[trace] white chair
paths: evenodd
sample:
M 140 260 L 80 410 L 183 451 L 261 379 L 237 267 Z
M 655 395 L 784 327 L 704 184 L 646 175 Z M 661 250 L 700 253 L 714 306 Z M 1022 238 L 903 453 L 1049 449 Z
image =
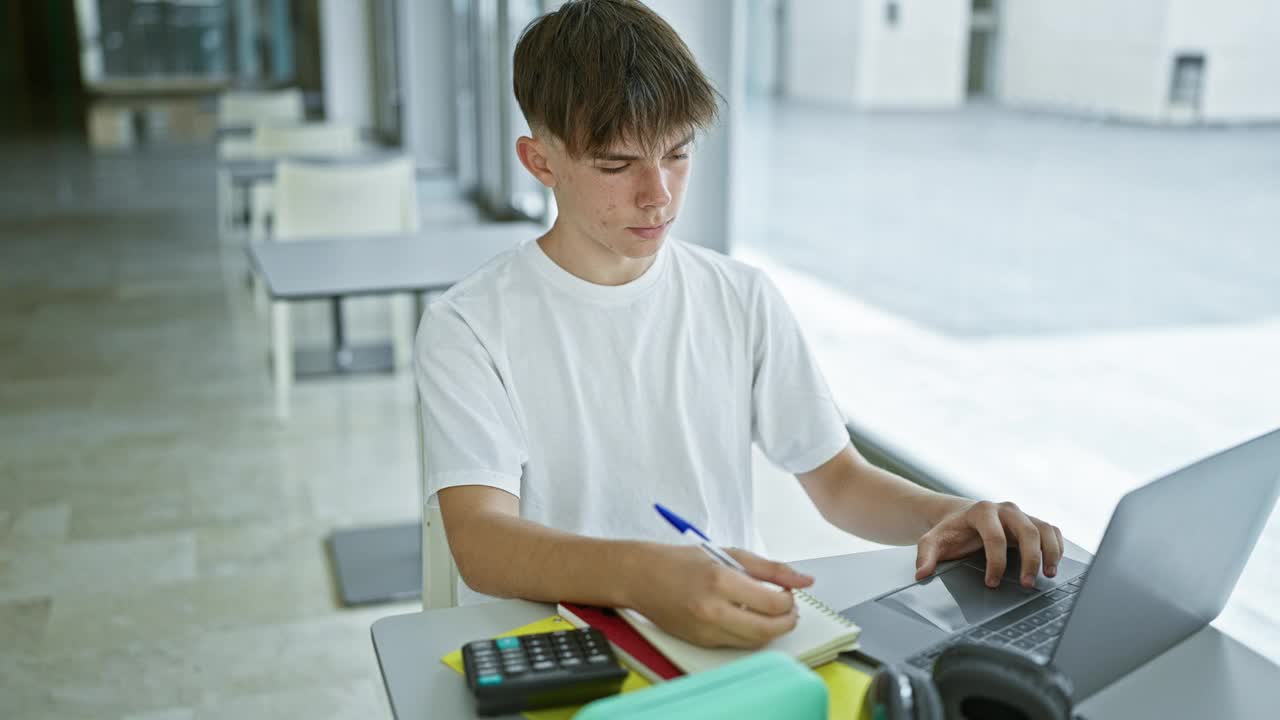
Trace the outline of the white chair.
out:
M 230 91 L 221 95 L 218 100 L 217 119 L 219 128 L 250 128 L 260 122 L 275 123 L 298 123 L 304 119 L 305 110 L 302 92 L 297 87 L 273 91 Z M 235 228 L 236 220 L 245 210 L 244 199 L 234 197 L 230 178 L 226 172 L 219 170 L 217 178 L 217 206 L 219 229 L 224 236 L 230 235 Z M 253 152 L 252 139 L 232 136 L 219 141 L 217 150 L 219 158 L 228 159 L 251 157 Z
M 268 122 L 255 124 L 252 140 L 252 156 L 259 158 L 339 158 L 352 156 L 364 149 L 358 129 L 355 125 L 336 123 L 304 123 L 282 124 Z M 255 239 L 265 239 L 272 206 L 273 186 L 272 182 L 258 182 L 253 185 L 250 195 L 250 238 Z
M 401 234 L 415 232 L 419 224 L 415 174 L 412 161 L 406 157 L 369 163 L 321 164 L 290 160 L 281 161 L 276 176 L 274 241 L 285 242 L 336 236 Z M 273 301 L 271 312 L 273 363 L 278 407 L 284 415 L 288 413 L 288 397 L 293 378 L 291 308 L 289 302 Z M 401 294 L 390 297 L 391 333 L 394 363 L 397 369 L 407 366 L 412 352 L 412 296 Z M 334 298 L 331 308 L 336 313 L 343 312 L 338 300 Z
M 422 533 L 422 570 L 423 586 L 422 595 L 423 605 L 426 610 L 457 606 L 457 588 L 459 575 L 448 543 L 438 499 L 434 496 L 422 503 L 423 512 Z M 424 470 L 426 466 L 425 447 L 422 442 L 423 433 L 422 414 L 419 407 L 418 415 L 419 471 L 422 497 L 426 498 L 425 475 Z
M 229 91 L 221 95 L 218 100 L 217 119 L 220 128 L 250 127 L 259 122 L 298 122 L 304 118 L 304 100 L 301 90 L 296 87 L 270 91 Z

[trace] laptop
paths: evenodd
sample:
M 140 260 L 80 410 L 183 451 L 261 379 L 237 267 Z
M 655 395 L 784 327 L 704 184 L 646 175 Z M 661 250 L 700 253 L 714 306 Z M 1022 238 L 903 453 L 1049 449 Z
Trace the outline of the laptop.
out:
M 1008 558 L 1008 570 L 997 589 L 985 587 L 985 557 L 979 555 L 947 564 L 930 577 L 846 609 L 840 613 L 861 626 L 860 652 L 883 663 L 905 664 L 909 670 L 929 673 L 934 659 L 950 644 L 972 642 L 1009 647 L 1056 666 L 1072 680 L 1075 702 L 1082 701 L 1204 627 L 1221 612 L 1280 494 L 1280 429 L 1183 468 L 1126 494 L 1117 506 L 1090 566 L 1064 557 L 1055 578 L 1039 577 L 1033 589 L 1020 586 L 1017 551 Z

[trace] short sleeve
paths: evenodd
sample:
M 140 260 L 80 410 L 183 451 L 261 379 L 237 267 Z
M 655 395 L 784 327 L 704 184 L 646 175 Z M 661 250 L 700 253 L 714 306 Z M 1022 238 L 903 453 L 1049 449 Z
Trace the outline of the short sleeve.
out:
M 428 307 L 421 321 L 415 342 L 414 369 L 420 402 L 424 464 L 424 498 L 429 498 L 443 488 L 464 485 L 485 485 L 499 488 L 519 497 L 522 470 L 527 454 L 523 437 L 509 397 L 490 353 L 464 319 L 446 301 L 437 301 Z
M 750 306 L 754 369 L 752 392 L 752 436 L 754 441 L 773 463 L 787 472 L 797 474 L 811 471 L 836 456 L 850 441 L 844 419 L 790 309 L 773 283 L 762 273 L 758 276 Z

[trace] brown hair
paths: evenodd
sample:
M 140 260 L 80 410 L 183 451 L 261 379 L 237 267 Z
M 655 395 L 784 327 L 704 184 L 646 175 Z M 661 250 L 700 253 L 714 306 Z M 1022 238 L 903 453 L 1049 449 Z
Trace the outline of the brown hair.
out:
M 513 80 L 515 95 L 528 124 L 536 132 L 547 131 L 563 142 L 569 156 L 600 155 L 619 141 L 636 141 L 646 153 L 665 152 L 656 146 L 677 133 L 706 128 L 716 121 L 719 95 L 698 66 L 691 52 L 671 26 L 645 5 L 634 0 L 571 0 L 555 11 L 539 17 L 524 29 L 515 50 Z

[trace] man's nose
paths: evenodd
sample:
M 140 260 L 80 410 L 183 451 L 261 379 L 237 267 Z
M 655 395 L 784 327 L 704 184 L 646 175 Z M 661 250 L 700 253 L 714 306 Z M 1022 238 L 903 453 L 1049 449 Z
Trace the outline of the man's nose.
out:
M 654 166 L 645 169 L 640 178 L 640 186 L 637 196 L 637 203 L 642 208 L 662 208 L 669 204 L 672 198 L 667 181 L 666 174 L 661 167 Z

